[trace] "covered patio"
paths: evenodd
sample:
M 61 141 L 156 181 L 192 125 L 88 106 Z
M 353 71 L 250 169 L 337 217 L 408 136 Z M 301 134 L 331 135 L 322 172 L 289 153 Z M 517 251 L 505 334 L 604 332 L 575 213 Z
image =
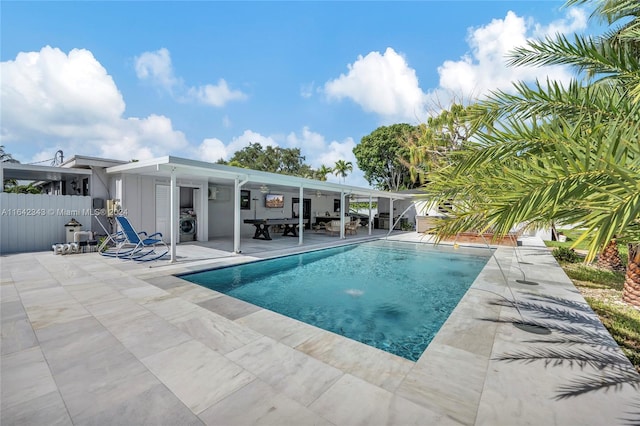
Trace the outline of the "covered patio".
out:
M 140 179 L 152 179 L 156 186 L 160 184 L 168 185 L 168 201 L 169 211 L 166 220 L 168 227 L 166 234 L 170 235 L 170 258 L 172 263 L 177 260 L 178 228 L 180 209 L 178 203 L 178 188 L 182 185 L 188 185 L 199 190 L 194 200 L 195 208 L 198 218 L 198 226 L 204 229 L 209 229 L 212 216 L 209 210 L 212 187 L 214 192 L 220 187 L 231 187 L 230 201 L 233 208 L 224 211 L 233 218 L 228 236 L 233 243 L 232 252 L 239 253 L 247 251 L 243 248 L 243 219 L 291 218 L 290 210 L 284 207 L 280 210 L 268 211 L 263 210 L 259 216 L 270 215 L 266 217 L 257 217 L 256 212 L 256 203 L 261 200 L 254 195 L 276 193 L 287 191 L 292 203 L 295 196 L 300 206 L 303 200 L 318 197 L 327 197 L 340 201 L 331 211 L 340 222 L 340 239 L 346 239 L 345 225 L 348 221 L 348 198 L 353 197 L 368 200 L 370 207 L 373 202 L 383 198 L 389 200 L 389 210 L 393 213 L 393 201 L 413 198 L 411 194 L 394 193 L 333 183 L 287 175 L 264 172 L 167 156 L 150 160 L 129 163 L 107 168 L 106 172 L 115 182 L 115 193 L 121 204 L 121 208 L 134 213 L 132 220 L 150 224 L 148 203 L 154 200 L 145 193 L 154 185 L 147 185 L 144 190 L 130 188 L 141 188 Z M 298 214 L 298 245 L 303 245 L 306 238 L 314 233 L 305 227 L 305 214 Z M 359 232 L 373 235 L 373 216 L 370 209 L 368 226 Z M 198 235 L 200 241 L 208 241 L 211 237 L 201 229 Z M 243 199 L 242 190 L 249 190 L 251 194 L 249 199 Z M 314 215 L 308 214 L 312 222 L 323 213 L 316 211 Z M 145 229 L 150 227 L 157 230 L 157 226 L 147 225 Z M 242 205 L 249 201 L 248 207 Z M 156 210 L 155 217 L 160 217 Z

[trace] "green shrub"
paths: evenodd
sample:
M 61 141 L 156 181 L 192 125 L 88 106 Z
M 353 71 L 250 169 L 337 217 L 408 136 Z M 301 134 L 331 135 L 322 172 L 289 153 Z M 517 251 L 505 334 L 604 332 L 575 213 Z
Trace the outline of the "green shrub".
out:
M 552 253 L 555 258 L 559 261 L 571 263 L 575 263 L 581 260 L 579 255 L 572 249 L 565 247 L 555 247 Z
M 413 223 L 405 222 L 400 224 L 403 231 L 411 231 L 415 230 L 415 226 Z

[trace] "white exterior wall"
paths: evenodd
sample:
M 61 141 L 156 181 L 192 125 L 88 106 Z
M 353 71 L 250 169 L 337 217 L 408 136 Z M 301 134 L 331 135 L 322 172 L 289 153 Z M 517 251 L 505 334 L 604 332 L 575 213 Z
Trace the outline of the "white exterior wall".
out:
M 83 225 L 81 230 L 90 230 L 92 214 L 91 196 L 82 196 L 35 194 L 18 194 L 1 192 L 0 197 L 0 254 L 51 250 L 52 244 L 66 242 L 66 229 L 64 225 L 74 218 Z
M 137 231 L 144 231 L 150 233 L 155 232 L 156 228 L 155 184 L 157 180 L 152 177 L 136 175 L 123 175 L 122 194 L 120 198 L 120 204 L 121 208 Z
M 150 232 L 155 228 L 155 200 L 154 196 L 155 190 L 154 184 L 154 179 L 151 177 L 135 175 L 122 175 L 122 193 L 120 197 L 120 207 L 126 215 L 136 230 Z
M 109 183 L 110 177 L 106 173 L 106 168 L 94 167 L 92 170 L 92 175 L 90 181 L 90 185 L 89 190 L 92 198 L 99 198 L 105 200 L 105 206 L 106 204 L 106 199 L 110 198 Z
M 106 173 L 106 168 L 96 167 L 92 169 L 92 175 L 90 179 L 89 189 L 89 193 L 92 199 L 92 208 L 94 199 L 102 199 L 102 208 L 106 210 L 106 200 L 110 198 L 110 193 L 109 182 L 110 178 Z M 96 222 L 99 221 L 104 227 L 108 227 L 108 223 L 105 216 L 97 216 L 92 219 L 91 224 L 91 230 L 99 234 L 103 234 L 105 230 Z
M 409 223 L 411 223 L 415 225 L 416 221 L 415 219 L 418 211 L 422 211 L 421 206 L 419 206 L 411 200 L 395 200 L 394 203 L 394 217 L 400 216 L 402 214 L 404 215 L 402 217 L 407 219 Z
M 326 215 L 328 211 L 330 216 L 338 216 L 340 212 L 334 212 L 334 200 L 340 200 L 340 193 L 334 194 L 322 195 L 318 197 L 314 195 L 310 197 L 311 201 L 312 221 L 316 221 L 315 220 L 316 215 L 321 217 Z M 348 199 L 347 201 L 347 207 L 348 205 Z M 348 213 L 348 206 L 347 211 Z M 296 195 L 297 198 L 297 192 Z
M 218 191 L 215 199 L 207 200 L 208 220 L 208 235 L 209 239 L 217 237 L 233 237 L 234 220 L 233 187 L 229 186 L 215 185 Z M 242 210 L 241 219 L 245 219 L 244 212 L 248 212 L 248 210 Z M 241 231 L 243 231 L 244 224 L 241 224 Z M 251 204 L 253 207 L 253 200 Z M 253 191 L 251 195 L 253 196 Z
M 149 233 L 162 232 L 166 242 L 170 242 L 169 228 L 163 230 L 159 229 L 156 220 L 156 185 L 170 186 L 169 179 L 131 174 L 124 174 L 113 178 L 113 187 L 119 201 L 121 209 L 126 212 L 127 216 L 137 231 L 145 231 Z M 200 189 L 201 204 L 204 211 L 197 214 L 198 240 L 207 242 L 207 205 L 206 201 L 208 184 L 205 180 L 179 180 L 177 182 L 178 187 L 186 187 Z M 117 179 L 122 179 L 122 189 L 120 194 L 117 188 Z M 233 217 L 231 212 L 231 222 Z

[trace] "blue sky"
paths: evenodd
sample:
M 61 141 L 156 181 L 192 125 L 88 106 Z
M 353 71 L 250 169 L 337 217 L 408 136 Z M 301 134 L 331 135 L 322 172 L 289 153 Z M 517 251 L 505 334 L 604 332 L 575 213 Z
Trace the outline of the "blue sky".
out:
M 579 8 L 562 9 L 563 1 L 526 1 L 294 2 L 153 2 L 143 1 L 91 2 L 1 2 L 1 145 L 19 161 L 26 163 L 49 159 L 61 148 L 67 158 L 75 154 L 131 160 L 173 155 L 208 161 L 227 158 L 250 142 L 300 148 L 308 164 L 332 166 L 338 158 L 353 162 L 354 171 L 345 182 L 367 187 L 351 150 L 366 135 L 382 125 L 403 122 L 417 124 L 455 97 L 469 100 L 495 89 L 509 90 L 512 81 L 551 77 L 566 82 L 572 74 L 562 66 L 546 69 L 506 68 L 503 60 L 505 52 L 529 39 L 556 33 L 589 32 L 588 12 Z

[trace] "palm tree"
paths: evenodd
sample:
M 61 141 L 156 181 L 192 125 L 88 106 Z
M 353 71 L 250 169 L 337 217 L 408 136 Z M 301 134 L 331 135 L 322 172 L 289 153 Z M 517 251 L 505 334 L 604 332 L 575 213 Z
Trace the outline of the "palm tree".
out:
M 629 244 L 629 249 L 628 253 L 629 257 L 623 291 L 623 299 L 629 303 L 640 307 L 640 285 L 638 284 L 640 281 L 640 244 L 636 243 L 637 244 Z
M 333 169 L 323 164 L 315 171 L 316 179 L 317 179 L 321 181 L 325 181 L 327 180 L 327 176 L 325 175 L 333 173 Z
M 20 162 L 14 159 L 13 158 L 11 154 L 5 152 L 5 150 L 4 145 L 0 145 L 0 162 L 18 163 Z
M 510 64 L 516 66 L 571 65 L 586 78 L 565 85 L 550 81 L 529 86 L 523 83 L 515 84 L 516 93 L 497 92 L 473 107 L 472 114 L 480 130 L 464 151 L 456 153 L 456 165 L 448 165 L 430 174 L 427 190 L 440 201 L 455 200 L 456 218 L 438 228 L 439 238 L 467 230 L 492 228 L 499 235 L 504 235 L 517 224 L 563 223 L 579 225 L 585 229 L 575 244 L 591 236 L 587 261 L 591 261 L 616 235 L 630 242 L 624 296 L 627 302 L 640 306 L 640 188 L 637 184 L 640 178 L 640 64 L 638 52 L 640 45 L 640 4 L 635 0 L 570 0 L 567 5 L 593 3 L 596 7 L 593 17 L 604 19 L 610 24 L 621 21 L 626 23 L 597 38 L 578 36 L 572 41 L 561 35 L 530 43 L 512 53 Z
M 20 162 L 12 158 L 11 154 L 5 152 L 4 145 L 0 145 L 0 162 L 18 163 Z M 3 182 L 3 192 L 11 192 L 11 189 L 18 185 L 17 179 L 5 179 Z
M 349 172 L 353 171 L 353 166 L 351 162 L 349 161 L 341 160 L 337 160 L 335 164 L 333 169 L 333 173 L 337 176 L 342 178 L 343 184 L 345 179 Z
M 597 264 L 599 268 L 605 269 L 613 271 L 623 271 L 626 269 L 622 263 L 619 252 L 618 245 L 616 238 L 614 237 L 607 245 L 602 252 L 598 255 Z

